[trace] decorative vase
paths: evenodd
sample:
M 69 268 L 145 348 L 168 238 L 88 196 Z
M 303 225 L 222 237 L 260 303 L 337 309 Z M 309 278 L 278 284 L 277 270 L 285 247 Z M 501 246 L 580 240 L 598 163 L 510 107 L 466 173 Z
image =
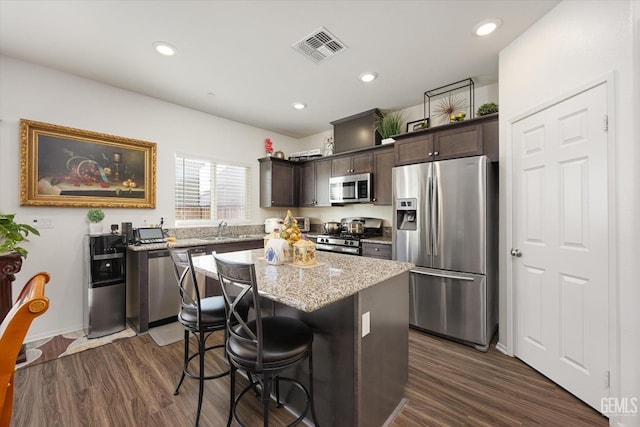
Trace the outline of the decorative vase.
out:
M 89 223 L 90 231 L 89 235 L 98 235 L 102 234 L 103 230 L 103 227 L 101 222 L 95 223 L 97 222 L 91 222 Z

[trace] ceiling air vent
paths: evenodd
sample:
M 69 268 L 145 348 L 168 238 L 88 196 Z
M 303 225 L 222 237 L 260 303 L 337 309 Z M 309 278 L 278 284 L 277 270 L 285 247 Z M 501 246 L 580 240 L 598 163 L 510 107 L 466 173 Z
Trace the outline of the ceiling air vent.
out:
M 315 31 L 294 44 L 292 47 L 299 52 L 314 62 L 319 63 L 343 51 L 347 46 L 339 40 L 324 27 L 321 27 Z

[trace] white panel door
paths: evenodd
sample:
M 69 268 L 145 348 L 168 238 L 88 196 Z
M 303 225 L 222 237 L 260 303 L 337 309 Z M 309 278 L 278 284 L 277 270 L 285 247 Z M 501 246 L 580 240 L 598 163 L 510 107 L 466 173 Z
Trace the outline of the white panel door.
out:
M 556 104 L 513 124 L 513 279 L 515 298 L 515 355 L 599 411 L 600 400 L 609 395 L 607 377 L 609 368 L 608 303 L 607 136 L 605 122 L 607 111 L 606 85 L 602 84 Z

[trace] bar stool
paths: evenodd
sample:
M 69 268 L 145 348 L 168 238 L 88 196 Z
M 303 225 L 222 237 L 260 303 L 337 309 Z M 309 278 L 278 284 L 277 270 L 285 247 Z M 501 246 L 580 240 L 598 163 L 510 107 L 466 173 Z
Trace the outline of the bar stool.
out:
M 310 410 L 314 424 L 318 426 L 313 400 L 313 367 L 312 354 L 313 332 L 306 324 L 295 318 L 277 316 L 263 317 L 261 312 L 254 264 L 232 262 L 221 259 L 214 253 L 220 283 L 227 308 L 227 354 L 231 363 L 231 385 L 230 400 L 231 412 L 227 426 L 234 419 L 241 425 L 236 409 L 240 400 L 249 391 L 260 385 L 264 427 L 268 426 L 270 397 L 272 385 L 275 385 L 276 401 L 280 407 L 279 385 L 280 381 L 289 382 L 306 394 L 307 399 L 305 410 L 290 426 L 300 424 Z M 298 380 L 281 376 L 281 372 L 304 361 L 308 359 L 309 379 L 309 390 Z M 246 370 L 251 383 L 235 398 L 235 374 L 238 369 Z M 247 301 L 255 308 L 255 320 L 245 321 L 239 309 L 242 301 Z M 253 380 L 254 374 L 257 379 Z
M 224 299 L 221 295 L 203 298 L 197 279 L 192 260 L 192 249 L 183 249 L 169 248 L 174 267 L 174 271 L 179 287 L 181 299 L 181 306 L 178 318 L 184 329 L 184 355 L 182 375 L 173 395 L 178 395 L 185 376 L 199 380 L 199 391 L 195 425 L 198 425 L 202 406 L 204 381 L 223 377 L 229 374 L 231 370 L 227 370 L 211 375 L 205 375 L 205 353 L 210 350 L 220 349 L 224 351 L 227 338 L 226 329 L 226 316 Z M 225 338 L 223 343 L 207 347 L 206 342 L 210 335 L 217 331 L 224 331 Z M 190 353 L 190 333 L 197 337 L 198 347 L 196 352 Z M 199 369 L 196 374 L 189 370 L 189 364 L 196 356 L 199 360 Z M 249 306 L 245 306 L 244 315 L 246 319 Z

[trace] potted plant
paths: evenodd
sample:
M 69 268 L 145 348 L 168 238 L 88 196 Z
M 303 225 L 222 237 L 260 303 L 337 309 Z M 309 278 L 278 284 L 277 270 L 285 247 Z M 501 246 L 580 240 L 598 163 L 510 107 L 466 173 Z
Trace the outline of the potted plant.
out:
M 105 215 L 103 210 L 99 208 L 91 208 L 87 213 L 87 217 L 91 223 L 89 223 L 90 229 L 90 235 L 97 235 L 102 234 L 102 226 L 101 221 L 104 219 Z
M 15 214 L 6 214 L 0 213 L 0 255 L 16 252 L 23 258 L 27 258 L 27 250 L 18 245 L 25 241 L 28 241 L 27 236 L 31 233 L 38 236 L 40 235 L 38 230 L 31 226 L 26 224 L 21 224 L 14 222 Z
M 483 104 L 478 108 L 477 113 L 477 115 L 480 116 L 496 113 L 498 112 L 498 105 L 492 102 L 487 103 Z
M 383 144 L 384 144 L 396 141 L 391 137 L 401 133 L 403 119 L 402 112 L 389 112 L 391 113 L 381 114 L 377 116 L 374 126 L 376 131 L 381 135 Z

